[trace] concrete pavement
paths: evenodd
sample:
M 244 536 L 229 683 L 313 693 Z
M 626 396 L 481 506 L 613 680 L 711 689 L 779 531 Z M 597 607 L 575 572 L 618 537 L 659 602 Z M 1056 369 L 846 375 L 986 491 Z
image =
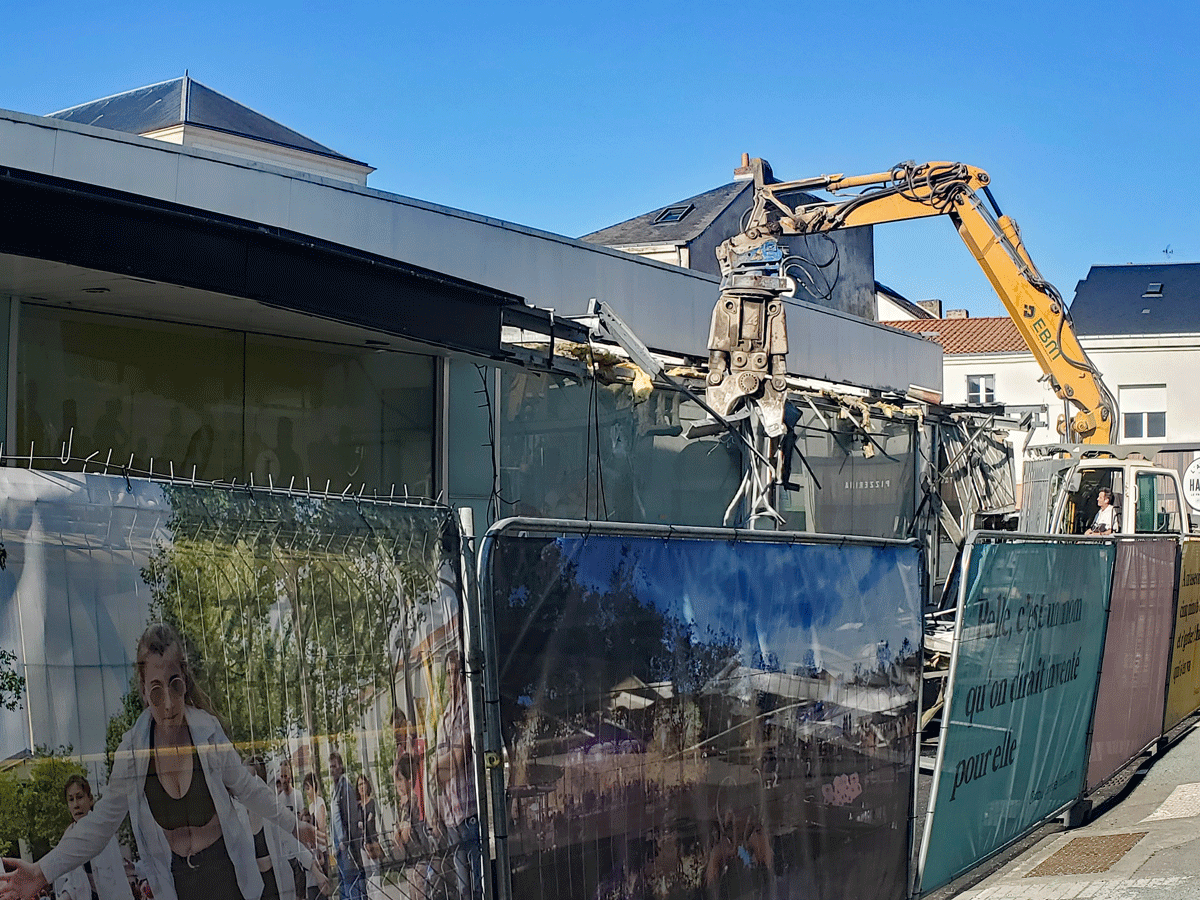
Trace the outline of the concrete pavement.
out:
M 1142 765 L 1125 795 L 1083 827 L 1053 833 L 1034 843 L 988 877 L 953 895 L 960 900 L 1068 900 L 1085 897 L 1094 900 L 1200 900 L 1200 724 L 1195 724 L 1163 754 Z

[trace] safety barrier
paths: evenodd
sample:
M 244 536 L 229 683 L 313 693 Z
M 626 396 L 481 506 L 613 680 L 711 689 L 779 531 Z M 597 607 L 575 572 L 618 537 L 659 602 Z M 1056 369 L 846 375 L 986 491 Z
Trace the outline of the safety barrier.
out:
M 1200 611 L 1200 541 L 1158 536 L 1105 539 L 979 533 L 972 536 L 960 593 L 956 634 L 936 769 L 919 861 L 917 894 L 943 886 L 1081 800 L 1200 707 L 1200 681 L 1192 674 Z
M 141 805 L 125 776 L 150 747 L 150 721 L 166 734 L 175 703 L 200 711 L 190 727 L 254 764 L 269 785 L 240 781 L 234 798 L 271 820 L 279 803 L 317 821 L 329 840 L 295 852 L 311 881 L 364 882 L 414 900 L 719 896 L 903 897 L 937 888 L 1085 796 L 1200 707 L 1200 541 L 1153 536 L 1101 540 L 974 534 L 966 564 L 939 756 L 916 882 L 910 872 L 924 573 L 916 543 L 779 533 L 513 519 L 490 530 L 477 556 L 453 512 L 445 507 L 101 476 L 0 469 L 0 645 L 16 654 L 0 658 L 0 710 L 0 803 L 21 813 L 0 820 L 0 846 L 32 858 L 83 846 L 62 791 L 70 774 L 85 775 L 103 804 Z M 173 877 L 141 820 L 128 847 L 150 889 Z M 137 667 L 138 651 L 175 634 L 179 645 L 147 651 L 182 677 L 155 688 Z M 250 839 L 253 818 L 221 821 L 231 856 Z M 285 857 L 271 878 L 293 874 Z
M 921 556 L 915 544 L 790 534 L 544 523 L 528 520 L 499 525 L 485 541 L 483 596 L 491 599 L 498 653 L 490 703 L 500 710 L 494 755 L 506 754 L 508 778 L 495 780 L 491 796 L 507 799 L 493 811 L 504 830 L 500 897 L 588 900 L 592 898 L 753 897 L 898 898 L 906 897 L 919 671 Z
M 15 768 L 0 773 L 0 806 L 22 815 L 0 817 L 2 850 L 41 861 L 74 897 L 88 881 L 80 862 L 97 851 L 91 874 L 103 896 L 127 895 L 122 854 L 155 895 L 171 895 L 171 859 L 145 797 L 147 752 L 179 731 L 180 709 L 198 753 L 238 886 L 206 850 L 197 871 L 213 891 L 258 895 L 253 834 L 260 816 L 278 893 L 338 880 L 349 892 L 427 900 L 534 898 L 814 896 L 898 900 L 908 893 L 924 576 L 917 543 L 790 534 L 511 521 L 492 530 L 480 550 L 485 589 L 474 590 L 474 549 L 451 509 L 258 489 L 0 469 L 0 646 L 16 650 L 0 664 L 0 701 L 19 699 L 22 709 L 0 711 L 0 748 Z M 85 776 L 99 814 L 70 829 L 72 775 Z M 312 820 L 324 837 L 301 830 L 307 849 L 289 841 L 283 805 Z M 132 836 L 120 847 L 116 826 L 132 810 Z
M 1092 733 L 1086 788 L 1090 793 L 1161 737 L 1169 657 L 1165 650 L 1171 642 L 1177 558 L 1180 550 L 1177 538 L 1140 538 L 1120 540 L 1117 545 L 1109 616 Z
M 0 711 L 0 847 L 4 854 L 55 860 L 72 848 L 77 865 L 99 850 L 92 878 L 100 897 L 131 896 L 121 854 L 136 860 L 133 877 L 159 896 L 173 896 L 170 852 L 148 809 L 148 751 L 170 738 L 194 741 L 204 749 L 196 756 L 217 812 L 225 849 L 205 853 L 198 874 L 216 896 L 229 886 L 203 867 L 224 854 L 233 861 L 241 894 L 256 897 L 261 889 L 252 834 L 261 815 L 281 895 L 330 878 L 363 885 L 387 880 L 410 895 L 428 895 L 455 881 L 466 841 L 452 828 L 476 806 L 470 761 L 447 761 L 446 748 L 471 746 L 466 727 L 460 538 L 452 510 L 442 507 L 73 473 L 36 472 L 0 468 L 0 645 L 14 655 L 0 660 L 1 699 L 20 706 Z M 88 822 L 106 822 L 101 829 L 73 826 L 66 788 L 99 800 Z M 74 897 L 91 895 L 82 867 L 59 871 L 49 870 Z M 278 828 L 296 824 L 280 807 L 311 819 L 322 835 L 304 832 L 305 850 Z M 133 821 L 133 840 L 120 849 L 115 834 L 127 808 Z M 302 860 L 306 871 L 293 872 L 291 858 Z

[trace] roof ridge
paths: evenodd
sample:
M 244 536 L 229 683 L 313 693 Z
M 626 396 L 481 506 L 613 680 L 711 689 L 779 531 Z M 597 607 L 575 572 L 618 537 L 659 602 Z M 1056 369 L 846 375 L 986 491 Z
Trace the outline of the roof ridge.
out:
M 53 113 L 49 117 L 146 136 L 169 128 L 202 129 L 371 169 L 366 163 L 348 156 L 271 116 L 192 77 L 188 69 L 182 76 L 116 93 Z

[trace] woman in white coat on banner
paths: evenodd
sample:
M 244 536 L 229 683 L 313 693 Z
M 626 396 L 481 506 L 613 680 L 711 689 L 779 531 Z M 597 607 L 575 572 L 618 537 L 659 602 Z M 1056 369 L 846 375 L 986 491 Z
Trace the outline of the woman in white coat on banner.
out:
M 43 887 L 100 854 L 128 814 L 149 885 L 156 900 L 259 900 L 264 890 L 250 833 L 235 808 L 235 800 L 287 832 L 296 833 L 299 822 L 292 812 L 277 802 L 275 792 L 248 771 L 192 675 L 180 636 L 168 624 L 158 623 L 148 627 L 137 646 L 138 683 L 146 708 L 120 742 L 104 797 L 38 864 L 5 858 L 5 873 L 0 876 L 0 900 L 31 900 Z M 311 825 L 298 827 L 303 840 L 313 839 Z

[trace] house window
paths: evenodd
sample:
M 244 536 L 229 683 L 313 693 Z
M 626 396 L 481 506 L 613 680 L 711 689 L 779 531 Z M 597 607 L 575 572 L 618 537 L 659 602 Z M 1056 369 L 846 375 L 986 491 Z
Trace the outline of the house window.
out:
M 1166 438 L 1166 385 L 1121 385 L 1119 389 L 1119 402 L 1122 415 L 1122 436 L 1128 440 Z
M 994 375 L 967 375 L 967 402 L 979 404 L 995 403 L 995 392 Z
M 1166 412 L 1123 413 L 1123 436 L 1131 439 L 1144 438 L 1164 438 L 1166 434 Z
M 694 208 L 694 204 L 687 204 L 668 207 L 660 212 L 653 222 L 654 225 L 678 222 L 685 218 Z

